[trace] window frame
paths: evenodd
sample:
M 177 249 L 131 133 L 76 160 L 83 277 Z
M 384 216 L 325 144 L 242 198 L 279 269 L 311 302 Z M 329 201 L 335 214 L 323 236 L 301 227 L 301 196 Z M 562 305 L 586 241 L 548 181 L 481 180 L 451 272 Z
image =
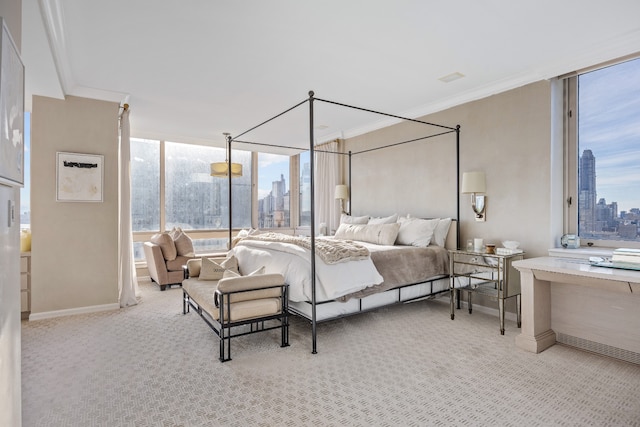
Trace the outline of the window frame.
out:
M 579 200 L 578 187 L 579 149 L 578 120 L 579 116 L 578 107 L 578 98 L 579 94 L 578 79 L 581 74 L 616 65 L 635 59 L 640 58 L 640 54 L 635 56 L 629 56 L 578 71 L 567 76 L 560 76 L 564 81 L 564 146 L 565 157 L 564 192 L 565 197 L 563 227 L 565 233 L 579 235 L 579 225 L 578 214 Z M 580 237 L 581 247 L 588 247 L 614 249 L 622 247 L 640 249 L 640 236 L 637 241 L 584 238 Z

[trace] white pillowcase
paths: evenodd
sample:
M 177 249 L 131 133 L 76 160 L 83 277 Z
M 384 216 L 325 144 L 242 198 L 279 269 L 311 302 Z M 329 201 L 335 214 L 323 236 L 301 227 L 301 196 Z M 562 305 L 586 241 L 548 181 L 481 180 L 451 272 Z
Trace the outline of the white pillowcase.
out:
M 228 271 L 238 273 L 238 265 L 236 256 L 231 256 L 219 264 L 216 262 L 206 257 L 201 257 L 201 267 L 199 276 L 199 280 L 219 280 L 223 278 L 225 273 Z
M 398 220 L 400 227 L 396 241 L 396 244 L 403 245 L 421 247 L 429 246 L 434 234 L 434 232 L 440 220 L 438 219 L 427 220 L 415 218 L 406 218 L 402 217 Z
M 334 237 L 339 239 L 348 240 L 352 240 L 377 244 L 380 245 L 393 245 L 397 237 L 400 226 L 397 222 L 392 224 L 340 224 L 340 225 Z
M 341 215 L 340 223 L 343 224 L 367 224 L 369 220 L 369 216 L 364 216 L 356 217 L 344 214 Z
M 373 217 L 368 220 L 368 225 L 375 224 L 389 224 L 396 223 L 398 220 L 398 215 L 397 213 L 387 217 Z
M 452 218 L 445 218 L 443 219 L 439 219 L 438 225 L 436 227 L 434 231 L 434 235 L 431 243 L 441 247 L 445 247 L 446 241 L 449 229 L 452 222 Z

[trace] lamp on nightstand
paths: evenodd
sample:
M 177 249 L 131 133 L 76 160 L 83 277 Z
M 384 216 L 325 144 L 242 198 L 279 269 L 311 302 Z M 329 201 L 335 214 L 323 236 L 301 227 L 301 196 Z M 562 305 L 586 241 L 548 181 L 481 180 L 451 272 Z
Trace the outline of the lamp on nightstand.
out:
M 465 172 L 463 175 L 462 182 L 461 193 L 466 194 L 472 194 L 471 199 L 472 208 L 476 215 L 476 221 L 485 221 L 485 194 L 479 195 L 478 193 L 486 193 L 486 184 L 485 173 L 475 171 L 473 172 Z

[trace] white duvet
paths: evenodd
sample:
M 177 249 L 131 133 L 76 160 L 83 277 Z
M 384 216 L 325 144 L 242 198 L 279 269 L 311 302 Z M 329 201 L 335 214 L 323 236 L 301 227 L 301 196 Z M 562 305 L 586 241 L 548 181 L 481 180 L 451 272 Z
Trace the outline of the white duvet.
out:
M 293 301 L 312 301 L 310 251 L 299 246 L 287 243 L 250 240 L 241 240 L 230 252 L 238 258 L 241 274 L 246 275 L 264 266 L 266 273 L 279 273 L 283 275 L 286 283 L 289 284 L 289 299 Z M 354 261 L 347 261 L 334 264 L 326 264 L 316 254 L 316 301 L 332 300 L 337 298 L 383 282 L 383 278 L 378 272 L 370 258 Z

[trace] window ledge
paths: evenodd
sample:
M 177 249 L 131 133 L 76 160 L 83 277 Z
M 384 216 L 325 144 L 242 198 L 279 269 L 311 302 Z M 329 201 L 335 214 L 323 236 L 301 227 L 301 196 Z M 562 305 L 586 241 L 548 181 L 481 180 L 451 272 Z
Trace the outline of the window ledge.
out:
M 596 247 L 582 247 L 577 249 L 555 248 L 551 248 L 548 252 L 550 257 L 586 259 L 589 259 L 589 257 L 603 257 L 610 258 L 612 255 L 614 249 L 610 248 Z

